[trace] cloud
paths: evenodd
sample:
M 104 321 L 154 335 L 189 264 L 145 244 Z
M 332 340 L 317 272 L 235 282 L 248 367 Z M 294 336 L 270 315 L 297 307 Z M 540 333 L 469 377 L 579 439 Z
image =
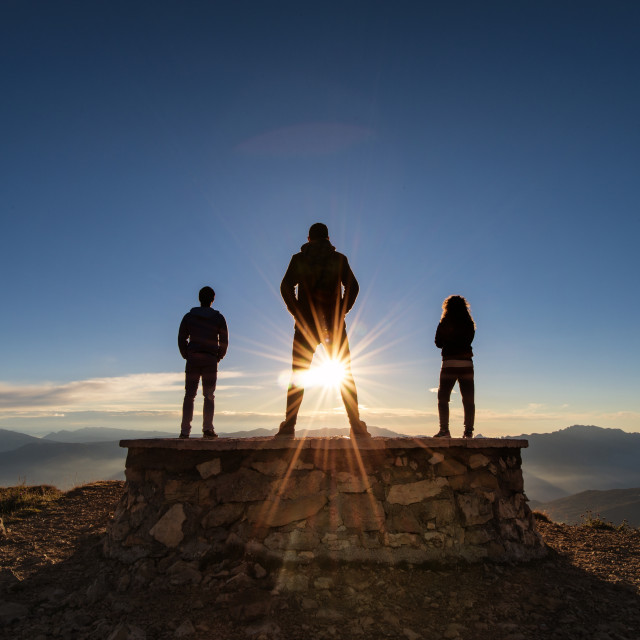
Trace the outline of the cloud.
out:
M 175 406 L 184 390 L 184 373 L 144 373 L 113 377 L 93 378 L 62 383 L 44 383 L 23 385 L 0 382 L 0 411 L 13 410 L 33 411 L 37 409 L 60 413 L 66 410 L 139 410 L 151 405 L 155 408 L 169 408 Z M 243 374 L 237 371 L 219 372 L 219 380 L 242 378 Z M 225 384 L 218 387 L 225 390 L 237 388 L 256 388 L 251 385 L 241 385 Z

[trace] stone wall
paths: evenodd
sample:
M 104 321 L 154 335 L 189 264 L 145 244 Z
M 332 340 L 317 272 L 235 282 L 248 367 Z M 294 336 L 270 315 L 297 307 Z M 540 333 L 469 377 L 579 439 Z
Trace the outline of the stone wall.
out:
M 266 438 L 204 440 L 123 440 L 120 445 L 129 448 L 126 465 L 127 488 L 109 528 L 105 548 L 108 555 L 127 562 L 192 550 L 193 555 L 241 553 L 268 563 L 307 563 L 327 561 L 367 562 L 391 564 L 526 560 L 541 557 L 546 551 L 524 495 L 520 449 L 527 446 L 526 440 L 490 439 L 374 438 L 363 442 L 340 438 L 308 438 L 283 441 Z

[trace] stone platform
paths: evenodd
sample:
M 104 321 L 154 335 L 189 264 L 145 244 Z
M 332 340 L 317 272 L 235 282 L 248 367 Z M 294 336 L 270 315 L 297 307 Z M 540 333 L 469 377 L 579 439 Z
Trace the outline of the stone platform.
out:
M 209 553 L 220 555 L 241 553 L 268 563 L 304 563 L 335 561 L 401 564 L 472 562 L 487 559 L 500 562 L 538 558 L 547 553 L 524 495 L 520 450 L 528 445 L 527 440 L 493 439 L 375 438 L 354 441 L 342 437 L 320 438 L 311 437 L 288 440 L 265 438 L 203 440 L 154 439 L 121 441 L 120 445 L 129 449 L 126 464 L 126 491 L 109 526 L 105 549 L 108 555 L 131 563 L 143 557 L 173 556 L 178 551 L 194 557 Z

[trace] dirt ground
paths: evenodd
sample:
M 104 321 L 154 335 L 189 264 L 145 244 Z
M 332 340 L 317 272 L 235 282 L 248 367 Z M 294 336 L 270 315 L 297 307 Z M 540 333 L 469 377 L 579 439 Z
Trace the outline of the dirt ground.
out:
M 551 551 L 545 560 L 519 565 L 462 565 L 448 568 L 308 567 L 291 570 L 269 570 L 242 558 L 183 560 L 170 564 L 145 560 L 129 567 L 102 556 L 104 529 L 122 492 L 122 482 L 101 482 L 73 489 L 41 513 L 16 522 L 6 521 L 7 535 L 0 538 L 0 638 L 40 640 L 51 638 L 122 640 L 189 638 L 195 640 L 276 639 L 280 640 L 372 638 L 494 640 L 565 639 L 640 640 L 640 530 L 613 531 L 540 522 L 538 527 Z

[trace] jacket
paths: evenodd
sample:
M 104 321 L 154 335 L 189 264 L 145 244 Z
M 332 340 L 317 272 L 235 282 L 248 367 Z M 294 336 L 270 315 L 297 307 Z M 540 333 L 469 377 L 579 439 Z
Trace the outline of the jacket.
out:
M 328 239 L 309 241 L 301 247 L 301 251 L 293 256 L 282 281 L 280 289 L 285 305 L 296 321 L 296 325 L 309 330 L 336 330 L 342 328 L 345 316 L 353 306 L 359 292 L 359 285 L 350 267 L 346 256 L 336 251 Z
M 442 359 L 472 359 L 473 353 L 471 345 L 473 341 L 475 333 L 474 325 L 472 321 L 455 322 L 450 320 L 445 319 L 440 321 L 436 331 L 435 340 L 436 346 L 442 350 Z
M 197 353 L 211 355 L 219 362 L 225 356 L 228 345 L 228 330 L 224 316 L 215 309 L 200 306 L 192 308 L 183 318 L 180 325 L 178 336 L 178 344 L 181 355 L 185 359 Z

